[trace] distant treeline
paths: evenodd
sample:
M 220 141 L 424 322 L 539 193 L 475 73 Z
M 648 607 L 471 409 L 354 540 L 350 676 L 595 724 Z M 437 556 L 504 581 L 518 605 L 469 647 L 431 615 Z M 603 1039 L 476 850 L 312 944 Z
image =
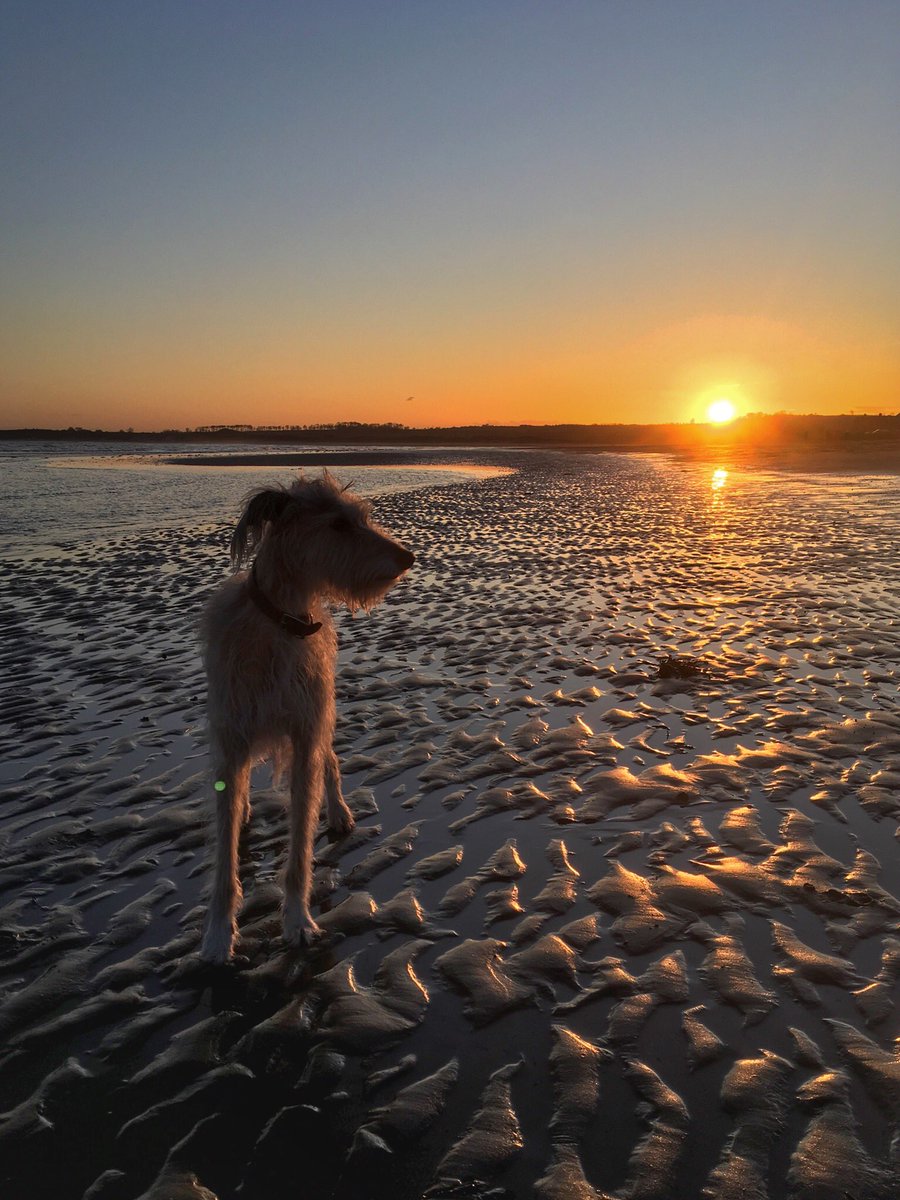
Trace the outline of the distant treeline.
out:
M 711 446 L 832 448 L 900 442 L 900 414 L 822 416 L 781 414 L 749 414 L 721 427 L 703 423 L 646 425 L 626 424 L 487 425 L 415 428 L 395 423 L 369 424 L 357 422 L 288 426 L 215 425 L 189 429 L 152 431 L 30 428 L 0 430 L 0 439 L 58 441 L 278 444 L 304 445 L 552 447 L 633 450 L 692 450 Z

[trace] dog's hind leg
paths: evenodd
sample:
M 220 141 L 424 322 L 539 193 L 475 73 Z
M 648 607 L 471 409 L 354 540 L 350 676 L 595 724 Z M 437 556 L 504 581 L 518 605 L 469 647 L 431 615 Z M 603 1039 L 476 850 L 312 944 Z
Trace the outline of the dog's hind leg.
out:
M 285 942 L 296 947 L 310 943 L 320 935 L 321 930 L 311 916 L 309 905 L 312 886 L 313 862 L 313 850 L 321 807 L 324 781 L 324 756 L 320 746 L 295 740 L 291 770 L 290 825 L 283 916 L 283 931 Z
M 325 783 L 327 823 L 329 831 L 340 836 L 348 835 L 355 826 L 355 819 L 343 797 L 341 787 L 341 776 L 338 758 L 333 749 L 325 753 Z
M 215 865 L 212 891 L 200 953 L 203 960 L 215 963 L 224 963 L 231 958 L 237 931 L 236 915 L 242 899 L 242 891 L 238 873 L 238 845 L 241 827 L 246 821 L 249 810 L 250 759 L 228 761 L 215 775 L 216 801 L 216 834 Z

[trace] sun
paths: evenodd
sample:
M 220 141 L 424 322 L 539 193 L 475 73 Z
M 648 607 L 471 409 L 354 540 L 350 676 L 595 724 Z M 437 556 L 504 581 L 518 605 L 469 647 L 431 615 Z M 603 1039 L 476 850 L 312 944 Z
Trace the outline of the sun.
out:
M 720 397 L 708 405 L 707 412 L 707 417 L 710 422 L 717 424 L 724 424 L 734 420 L 737 414 L 736 408 L 733 402 L 726 397 Z

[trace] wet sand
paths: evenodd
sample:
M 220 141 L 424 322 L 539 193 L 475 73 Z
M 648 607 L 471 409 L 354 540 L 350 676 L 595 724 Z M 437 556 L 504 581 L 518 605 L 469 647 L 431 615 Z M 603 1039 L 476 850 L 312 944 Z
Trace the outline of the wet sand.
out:
M 667 453 L 680 460 L 728 467 L 734 470 L 786 471 L 804 473 L 846 473 L 887 475 L 900 473 L 900 445 L 890 442 L 846 446 L 806 447 L 790 444 L 779 446 L 745 446 L 724 441 L 718 446 L 713 438 L 708 446 L 673 451 L 661 446 L 633 451 L 651 454 Z M 275 463 L 284 466 L 308 467 L 320 465 L 337 470 L 360 465 L 430 465 L 440 467 L 446 460 L 448 451 L 436 447 L 433 451 L 418 449 L 364 451 L 344 450 L 278 452 L 266 454 L 239 453 L 215 454 L 204 453 L 166 458 L 166 464 L 182 466 L 242 466 L 270 467 Z M 597 455 L 597 448 L 573 445 L 565 448 L 567 452 Z M 473 462 L 483 458 L 486 452 L 481 448 L 470 455 Z M 452 452 L 453 460 L 459 460 L 459 453 Z
M 767 446 L 713 445 L 704 450 L 685 451 L 682 456 L 686 459 L 730 466 L 737 469 L 806 473 L 846 473 L 892 475 L 900 474 L 900 444 L 891 440 L 877 440 L 870 443 L 856 443 L 849 445 L 806 447 L 794 443 Z
M 416 568 L 371 617 L 342 618 L 338 748 L 358 829 L 344 841 L 319 840 L 315 912 L 329 940 L 311 953 L 288 953 L 279 942 L 278 881 L 284 846 L 283 802 L 263 767 L 255 772 L 254 815 L 242 852 L 241 966 L 213 971 L 196 963 L 208 858 L 202 679 L 193 631 L 200 603 L 226 570 L 225 525 L 132 534 L 3 563 L 3 870 L 0 882 L 1 1179 L 5 1196 L 262 1200 L 278 1197 L 617 1197 L 630 1200 L 893 1198 L 900 1189 L 900 989 L 900 718 L 897 714 L 900 502 L 893 479 L 745 472 L 645 457 L 539 453 L 502 458 L 519 473 L 379 498 L 376 516 L 419 554 Z
M 472 471 L 477 470 L 477 464 L 485 459 L 485 450 L 477 450 L 468 455 L 458 450 L 435 449 L 390 449 L 356 450 L 352 449 L 272 452 L 256 454 L 244 451 L 215 454 L 206 451 L 191 455 L 166 456 L 161 461 L 167 465 L 201 467 L 258 467 L 267 469 L 288 467 L 342 469 L 346 472 L 355 467 L 392 466 L 425 469 L 446 469 L 448 462 L 457 465 L 468 462 Z

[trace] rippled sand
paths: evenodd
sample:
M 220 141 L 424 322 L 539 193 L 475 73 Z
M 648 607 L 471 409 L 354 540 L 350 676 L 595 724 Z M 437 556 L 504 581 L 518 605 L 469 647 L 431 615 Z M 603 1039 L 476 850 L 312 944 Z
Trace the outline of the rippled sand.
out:
M 312 953 L 286 953 L 279 940 L 278 877 L 284 844 L 282 800 L 261 768 L 243 861 L 242 969 L 201 970 L 196 959 L 207 865 L 203 690 L 193 630 L 199 604 L 226 567 L 225 526 L 129 536 L 3 564 L 4 846 L 0 918 L 1 1182 L 8 1197 L 107 1200 L 472 1197 L 891 1200 L 900 1192 L 900 846 L 900 717 L 897 713 L 900 503 L 895 479 L 731 474 L 649 458 L 523 455 L 519 474 L 382 498 L 376 514 L 419 554 L 417 568 L 372 617 L 343 620 L 339 748 L 358 829 L 343 842 L 318 842 L 317 913 L 329 942 Z

